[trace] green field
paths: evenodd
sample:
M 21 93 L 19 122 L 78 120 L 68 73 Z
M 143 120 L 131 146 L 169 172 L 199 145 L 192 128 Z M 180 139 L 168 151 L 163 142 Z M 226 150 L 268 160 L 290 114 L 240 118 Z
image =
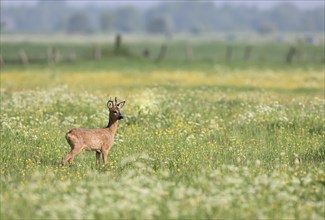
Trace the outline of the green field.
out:
M 24 50 L 30 59 L 31 63 L 35 62 L 39 66 L 47 65 L 47 60 L 48 52 L 50 48 L 58 50 L 61 65 L 71 66 L 69 58 L 73 53 L 76 60 L 72 68 L 80 66 L 84 67 L 84 63 L 93 61 L 95 48 L 100 48 L 103 58 L 100 62 L 99 68 L 113 68 L 119 70 L 125 69 L 125 65 L 121 64 L 125 58 L 129 68 L 141 69 L 141 65 L 151 69 L 157 67 L 157 59 L 162 45 L 167 45 L 166 56 L 158 63 L 160 68 L 168 68 L 195 69 L 200 70 L 205 69 L 209 70 L 216 64 L 223 64 L 233 68 L 234 66 L 244 68 L 256 67 L 269 68 L 287 68 L 286 58 L 291 47 L 294 47 L 296 52 L 292 60 L 291 66 L 303 68 L 308 67 L 323 67 L 325 59 L 324 46 L 307 44 L 301 42 L 289 44 L 283 43 L 266 42 L 262 43 L 255 36 L 246 43 L 242 42 L 235 42 L 217 41 L 212 38 L 189 37 L 165 39 L 150 37 L 145 41 L 140 37 L 130 37 L 127 35 L 122 38 L 122 45 L 117 54 L 113 42 L 114 36 L 108 36 L 106 41 L 101 40 L 97 43 L 93 39 L 89 44 L 85 38 L 82 44 L 79 38 L 68 36 L 62 37 L 63 39 L 47 42 L 37 42 L 33 41 L 27 42 L 10 42 L 8 37 L 4 37 L 7 41 L 1 42 L 1 54 L 9 69 L 13 65 L 17 66 L 20 62 L 19 55 L 20 51 Z M 149 52 L 148 57 L 144 58 L 143 53 L 145 49 Z M 62 42 L 64 39 L 75 42 L 66 43 Z M 32 38 L 27 36 L 26 39 Z
M 253 56 L 250 62 L 241 61 L 241 55 L 230 63 L 224 61 L 224 50 L 212 58 L 216 50 L 227 46 L 219 43 L 209 45 L 197 43 L 193 49 L 194 53 L 193 60 L 185 60 L 184 55 L 170 52 L 183 47 L 181 43 L 172 46 L 166 59 L 160 63 L 133 56 L 111 56 L 106 60 L 56 64 L 32 64 L 28 66 L 8 64 L 1 71 L 1 146 L 0 151 L 1 168 L 1 219 L 150 219 L 157 218 L 180 219 L 198 218 L 217 219 L 325 219 L 325 188 L 324 103 L 324 76 L 323 49 L 313 46 L 309 47 L 310 54 L 318 59 L 307 58 L 304 62 L 295 61 L 292 65 L 285 64 L 283 56 L 279 58 L 276 52 L 267 55 L 270 59 L 261 59 L 260 55 Z M 125 119 L 120 122 L 115 142 L 110 152 L 107 166 L 95 167 L 95 152 L 84 152 L 76 156 L 74 166 L 60 167 L 61 158 L 71 149 L 64 138 L 66 132 L 73 127 L 105 127 L 109 116 L 106 106 L 107 99 L 114 96 L 127 101 L 122 111 Z M 12 56 L 22 45 L 15 43 L 2 44 L 3 57 Z M 255 47 L 264 55 L 267 47 L 285 54 L 290 45 L 274 46 L 268 44 Z M 141 54 L 141 46 L 130 44 L 130 54 Z M 44 45 L 30 45 L 30 50 L 45 49 Z M 160 44 L 149 47 L 159 49 Z

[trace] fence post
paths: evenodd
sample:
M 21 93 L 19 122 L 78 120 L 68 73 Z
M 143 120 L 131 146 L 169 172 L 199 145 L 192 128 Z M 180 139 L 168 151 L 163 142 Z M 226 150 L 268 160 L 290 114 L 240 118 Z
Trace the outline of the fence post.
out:
M 0 68 L 2 68 L 6 65 L 5 64 L 4 60 L 1 54 L 0 55 Z
M 122 41 L 122 37 L 119 33 L 117 36 L 116 34 L 115 41 L 115 52 L 116 54 L 119 53 L 121 47 Z
M 19 52 L 19 57 L 21 61 L 22 64 L 24 65 L 28 65 L 29 63 L 28 55 L 27 54 L 24 49 L 21 49 Z
M 54 62 L 53 59 L 53 48 L 52 47 L 48 47 L 47 53 L 48 63 L 48 64 L 52 64 Z
M 147 59 L 150 58 L 150 53 L 149 48 L 148 50 L 147 48 L 143 50 L 143 57 Z
M 232 50 L 233 52 L 232 46 L 228 45 L 226 51 L 226 61 L 230 62 L 232 58 Z
M 71 51 L 70 52 L 68 57 L 68 61 L 70 62 L 72 62 L 76 61 L 76 54 L 74 50 L 73 50 Z
M 297 52 L 295 47 L 293 46 L 292 45 L 289 49 L 288 54 L 287 52 L 286 62 L 289 64 L 291 64 L 296 53 Z
M 48 58 L 48 64 L 54 64 L 58 62 L 60 58 L 60 54 L 59 50 L 55 48 L 49 47 L 47 52 Z
M 54 47 L 53 52 L 54 63 L 58 63 L 60 60 L 60 53 L 59 49 L 55 48 Z
M 95 60 L 100 60 L 102 57 L 101 47 L 97 46 L 99 47 L 95 47 L 94 52 L 94 56 Z
M 163 44 L 160 49 L 160 51 L 156 60 L 158 62 L 162 61 L 165 57 L 166 55 L 167 49 L 167 45 Z
M 191 45 L 187 45 L 185 49 L 186 57 L 187 60 L 190 61 L 193 59 L 193 50 Z
M 303 49 L 301 48 L 299 51 L 300 62 L 301 61 L 303 64 L 306 60 L 306 55 Z
M 250 59 L 252 51 L 252 47 L 251 46 L 247 46 L 245 47 L 244 56 L 244 60 L 247 61 Z

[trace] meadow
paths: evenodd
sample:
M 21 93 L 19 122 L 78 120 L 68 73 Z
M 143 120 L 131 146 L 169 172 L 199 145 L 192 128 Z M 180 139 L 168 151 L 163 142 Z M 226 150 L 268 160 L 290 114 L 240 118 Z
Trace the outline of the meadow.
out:
M 314 64 L 273 65 L 276 61 L 258 65 L 260 59 L 247 63 L 222 63 L 202 57 L 187 64 L 182 59 L 155 64 L 142 59 L 112 58 L 108 61 L 93 61 L 55 65 L 8 66 L 1 70 L 1 146 L 0 151 L 1 168 L 1 219 L 153 219 L 157 218 L 178 219 L 251 219 L 325 219 L 325 203 L 324 88 L 324 64 L 319 60 Z M 60 160 L 70 149 L 65 139 L 65 133 L 73 127 L 105 127 L 108 120 L 107 99 L 114 96 L 127 101 L 122 111 L 125 118 L 120 122 L 114 145 L 110 151 L 107 167 L 95 167 L 95 152 L 83 152 L 76 157 L 73 166 L 61 167 Z M 322 50 L 316 49 L 312 54 L 318 53 Z

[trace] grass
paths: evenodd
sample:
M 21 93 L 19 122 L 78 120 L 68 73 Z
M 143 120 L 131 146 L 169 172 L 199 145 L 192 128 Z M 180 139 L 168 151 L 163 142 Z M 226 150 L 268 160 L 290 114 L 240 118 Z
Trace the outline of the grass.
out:
M 324 201 L 325 174 L 324 169 L 325 154 L 324 139 L 324 83 L 323 66 L 305 65 L 281 66 L 269 67 L 236 63 L 232 65 L 208 61 L 201 64 L 196 60 L 188 65 L 180 66 L 169 60 L 160 64 L 148 63 L 142 60 L 132 61 L 125 58 L 115 58 L 108 64 L 103 61 L 80 63 L 79 66 L 63 64 L 57 66 L 33 65 L 26 67 L 7 66 L 1 73 L 1 146 L 0 151 L 1 168 L 1 219 L 20 219 L 24 218 L 43 219 L 92 219 L 127 218 L 146 219 L 159 218 L 178 219 L 182 218 L 233 219 L 243 218 L 276 219 L 321 219 L 325 218 Z M 84 152 L 78 155 L 73 166 L 63 168 L 59 164 L 61 159 L 70 149 L 64 138 L 66 132 L 73 127 L 104 127 L 107 122 L 106 102 L 111 95 L 127 100 L 123 112 L 125 118 L 119 125 L 115 143 L 110 152 L 107 167 L 95 167 L 95 152 Z

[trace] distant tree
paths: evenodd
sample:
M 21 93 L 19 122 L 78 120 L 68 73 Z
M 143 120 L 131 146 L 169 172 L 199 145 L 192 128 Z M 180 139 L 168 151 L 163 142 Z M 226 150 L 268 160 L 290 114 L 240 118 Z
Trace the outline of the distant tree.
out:
M 128 7 L 123 7 L 119 8 L 115 11 L 114 16 L 113 25 L 115 30 L 123 32 L 130 32 L 140 30 L 142 29 L 141 20 L 141 16 L 138 10 L 137 9 L 133 7 L 127 6 Z
M 33 24 L 42 31 L 52 31 L 56 29 L 62 21 L 66 14 L 65 13 L 67 10 L 66 0 L 54 1 L 42 0 L 38 0 L 37 4 L 34 8 L 34 13 L 33 13 L 36 18 L 36 24 Z
M 193 25 L 189 30 L 190 33 L 195 35 L 198 34 L 202 33 L 206 31 L 210 31 L 212 29 L 209 27 L 204 26 L 206 25 L 198 24 L 193 24 Z
M 1 17 L 2 21 L 10 21 L 6 27 L 7 30 L 20 32 L 46 32 L 51 33 L 64 30 L 71 33 L 86 33 L 96 31 L 102 31 L 106 32 L 110 30 L 121 32 L 147 31 L 153 33 L 162 33 L 167 31 L 180 32 L 190 32 L 194 34 L 203 32 L 220 31 L 256 31 L 260 33 L 269 33 L 275 30 L 281 32 L 289 32 L 312 31 L 324 32 L 325 27 L 324 10 L 322 7 L 311 9 L 301 9 L 287 1 L 276 5 L 272 8 L 265 10 L 261 10 L 255 7 L 235 4 L 227 4 L 217 5 L 212 1 L 165 1 L 145 11 L 140 10 L 134 7 L 127 6 L 115 8 L 109 11 L 103 8 L 91 6 L 84 9 L 72 7 L 68 4 L 69 0 L 37 0 L 37 4 L 24 7 L 20 6 L 5 6 L 1 7 Z
M 171 32 L 171 25 L 169 21 L 165 18 L 161 16 L 160 16 L 149 20 L 147 24 L 146 25 L 146 30 L 150 33 L 162 33 L 167 34 Z
M 300 31 L 301 29 L 301 24 L 303 19 L 306 19 L 300 16 L 301 12 L 296 6 L 291 3 L 282 3 L 275 7 L 269 12 L 268 21 L 272 21 L 275 26 L 276 26 L 278 30 L 283 31 Z
M 3 31 L 5 29 L 6 25 L 6 23 L 2 21 L 0 23 L 0 31 Z
M 325 16 L 325 12 L 324 8 L 316 8 L 312 10 L 311 10 L 305 14 L 304 18 L 306 18 L 306 17 L 310 19 L 310 21 L 309 25 L 314 28 L 314 29 L 318 31 L 323 32 L 325 31 L 325 19 L 324 21 Z
M 110 31 L 113 27 L 113 15 L 109 12 L 105 12 L 101 14 L 99 20 L 99 24 L 101 31 L 106 32 Z
M 168 18 L 169 22 L 172 26 L 173 31 L 178 32 L 196 32 L 200 29 L 213 29 L 213 24 L 216 20 L 215 18 L 216 12 L 216 8 L 213 2 L 193 1 L 182 1 L 170 2 L 168 1 L 151 9 L 146 13 L 146 20 L 150 20 L 155 21 L 159 18 Z
M 68 20 L 67 23 L 66 31 L 69 33 L 88 33 L 92 32 L 92 30 L 89 19 L 87 15 L 81 12 L 79 12 L 72 15 L 71 16 Z
M 257 27 L 256 28 L 257 32 L 259 32 L 261 34 L 270 34 L 274 32 L 275 32 L 276 28 L 275 25 L 270 22 L 265 21 L 263 22 L 258 23 Z
M 52 1 L 46 0 L 38 0 L 37 3 L 38 6 L 43 7 L 61 7 L 66 5 L 67 0 Z

